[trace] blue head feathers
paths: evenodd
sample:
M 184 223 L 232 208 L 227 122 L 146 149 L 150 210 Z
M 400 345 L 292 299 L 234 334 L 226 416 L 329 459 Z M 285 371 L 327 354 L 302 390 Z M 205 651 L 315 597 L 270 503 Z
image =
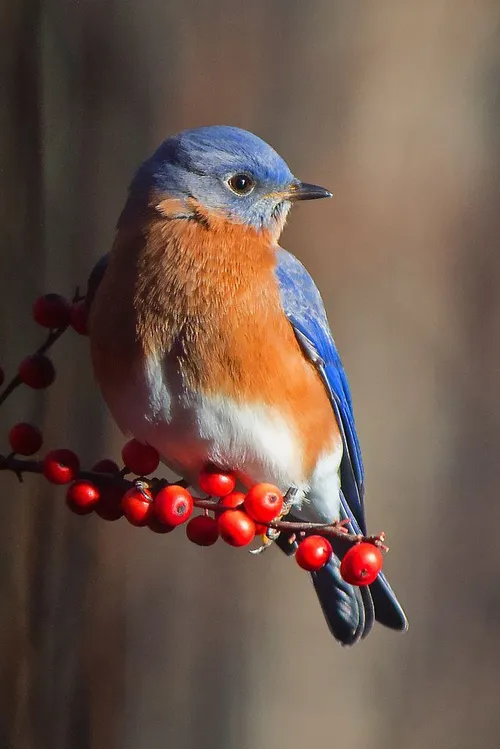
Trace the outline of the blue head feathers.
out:
M 302 183 L 295 179 L 286 163 L 269 145 L 250 132 L 229 126 L 212 126 L 184 131 L 164 141 L 157 150 L 139 169 L 131 185 L 131 198 L 154 194 L 159 197 L 167 195 L 182 199 L 190 196 L 207 208 L 226 216 L 231 220 L 249 225 L 257 229 L 280 229 L 284 223 L 291 201 L 316 197 L 327 197 L 331 194 L 322 188 Z

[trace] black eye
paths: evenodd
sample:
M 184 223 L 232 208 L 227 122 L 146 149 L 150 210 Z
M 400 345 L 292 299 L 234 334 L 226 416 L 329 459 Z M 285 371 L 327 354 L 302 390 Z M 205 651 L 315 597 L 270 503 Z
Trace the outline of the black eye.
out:
M 247 174 L 243 173 L 237 173 L 228 179 L 227 183 L 232 191 L 239 195 L 246 195 L 250 193 L 255 186 L 255 181 L 252 177 Z

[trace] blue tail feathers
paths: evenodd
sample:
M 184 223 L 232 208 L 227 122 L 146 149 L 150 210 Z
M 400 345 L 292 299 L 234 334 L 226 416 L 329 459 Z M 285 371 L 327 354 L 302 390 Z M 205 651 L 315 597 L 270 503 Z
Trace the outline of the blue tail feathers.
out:
M 311 573 L 312 580 L 327 623 L 332 634 L 338 641 L 345 645 L 353 645 L 370 630 L 373 623 L 373 604 L 366 606 L 367 601 L 360 588 L 355 588 L 344 581 L 340 574 L 340 561 L 335 554 L 328 564 L 317 572 Z
M 358 587 L 352 586 L 345 582 L 340 574 L 340 561 L 350 546 L 340 540 L 332 539 L 334 554 L 329 563 L 323 569 L 310 574 L 324 615 L 331 633 L 342 644 L 348 646 L 356 644 L 359 640 L 367 636 L 372 629 L 375 621 L 394 630 L 405 631 L 408 626 L 406 616 L 384 574 L 380 572 L 374 583 L 369 586 Z M 346 506 L 342 495 L 341 517 L 350 519 L 347 526 L 350 533 L 360 534 L 359 526 Z M 285 534 L 281 534 L 276 543 L 286 553 L 290 555 L 295 551 L 297 544 L 289 544 Z M 292 514 L 287 519 L 295 520 Z

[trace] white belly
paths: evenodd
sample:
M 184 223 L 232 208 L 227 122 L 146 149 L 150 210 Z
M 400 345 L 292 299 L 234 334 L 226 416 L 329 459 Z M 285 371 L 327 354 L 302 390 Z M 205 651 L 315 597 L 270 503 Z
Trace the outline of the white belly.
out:
M 127 391 L 115 392 L 103 392 L 114 418 L 122 430 L 154 446 L 171 469 L 194 483 L 201 468 L 209 462 L 235 471 L 242 482 L 247 485 L 263 481 L 274 483 L 284 492 L 291 486 L 299 488 L 295 503 L 304 517 L 328 520 L 338 517 L 339 495 L 339 467 L 342 454 L 341 448 L 320 458 L 312 476 L 304 476 L 303 449 L 299 436 L 279 411 L 263 404 L 240 404 L 224 396 L 201 395 L 188 390 L 177 373 L 166 372 L 164 366 L 157 360 L 151 359 L 142 372 L 131 378 Z M 314 507 L 310 506 L 307 495 L 314 501 Z

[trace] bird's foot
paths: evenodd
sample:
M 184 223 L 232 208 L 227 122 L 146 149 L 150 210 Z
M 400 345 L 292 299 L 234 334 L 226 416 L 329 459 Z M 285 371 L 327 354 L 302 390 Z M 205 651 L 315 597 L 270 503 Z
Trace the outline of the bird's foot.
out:
M 287 491 L 284 496 L 284 503 L 283 508 L 279 516 L 280 520 L 288 514 L 291 510 L 294 504 L 297 495 L 299 490 L 297 486 L 291 486 Z
M 149 480 L 144 477 L 139 477 L 135 479 L 134 478 L 133 483 L 134 487 L 142 494 L 142 496 L 149 500 L 150 496 L 149 491 L 152 486 L 153 482 Z
M 272 546 L 273 543 L 279 538 L 281 534 L 280 530 L 272 527 L 268 527 L 266 534 L 261 536 L 262 542 L 258 548 L 249 550 L 252 555 L 259 555 Z M 284 502 L 282 510 L 276 519 L 277 521 L 282 520 L 289 513 L 293 506 L 294 500 L 298 491 L 297 487 L 293 486 L 289 488 L 284 497 Z
M 332 528 L 339 532 L 344 534 L 348 534 L 349 532 L 348 528 L 346 527 L 350 521 L 349 518 L 344 518 L 344 519 L 336 521 L 330 524 Z
M 250 548 L 249 553 L 253 555 L 259 555 L 262 553 L 272 545 L 272 542 L 267 536 L 263 535 L 262 537 L 261 535 L 262 541 L 262 542 L 260 546 L 255 549 L 251 549 Z

